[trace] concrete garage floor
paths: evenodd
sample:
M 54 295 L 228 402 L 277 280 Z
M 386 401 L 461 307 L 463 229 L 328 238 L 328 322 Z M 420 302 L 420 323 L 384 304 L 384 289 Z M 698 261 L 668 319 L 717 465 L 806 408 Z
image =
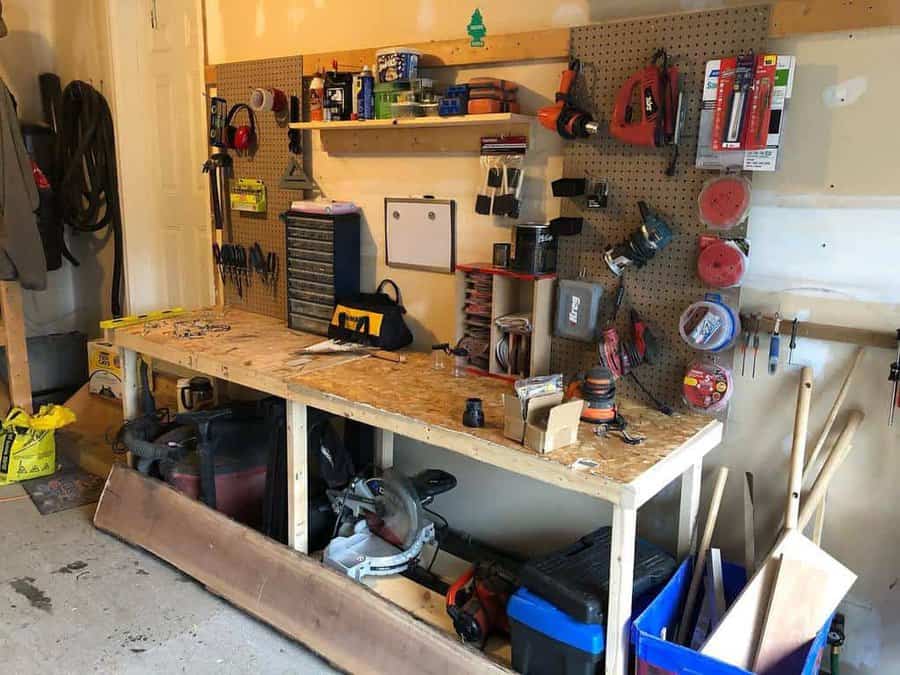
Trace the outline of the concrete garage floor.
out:
M 3 672 L 18 673 L 217 673 L 337 673 L 309 651 L 207 592 L 203 587 L 164 562 L 95 529 L 91 523 L 95 504 L 42 517 L 28 498 L 11 502 L 2 499 L 26 494 L 19 485 L 0 486 L 0 660 Z

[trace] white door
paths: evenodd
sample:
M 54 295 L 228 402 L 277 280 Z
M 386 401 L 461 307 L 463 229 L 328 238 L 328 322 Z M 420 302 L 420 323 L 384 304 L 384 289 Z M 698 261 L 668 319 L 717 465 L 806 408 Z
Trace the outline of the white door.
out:
M 114 73 L 115 107 L 123 213 L 128 312 L 135 313 L 175 306 L 196 307 L 212 304 L 213 284 L 207 180 L 200 170 L 206 156 L 205 112 L 201 0 L 138 0 L 109 3 L 110 32 Z

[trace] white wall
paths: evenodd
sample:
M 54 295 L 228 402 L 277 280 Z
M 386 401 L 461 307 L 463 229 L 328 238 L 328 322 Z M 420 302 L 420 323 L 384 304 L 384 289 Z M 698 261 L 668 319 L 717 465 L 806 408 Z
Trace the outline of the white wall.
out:
M 60 76 L 63 87 L 73 79 L 87 80 L 109 97 L 109 53 L 105 19 L 106 0 L 6 0 L 3 4 L 3 15 L 9 31 L 7 37 L 0 40 L 0 75 L 18 100 L 21 119 L 38 122 L 43 119 L 37 76 L 43 72 L 55 72 Z M 74 255 L 83 264 L 77 269 L 65 260 L 61 269 L 49 273 L 47 290 L 40 292 L 25 291 L 23 299 L 28 333 L 32 335 L 69 330 L 80 330 L 92 335 L 98 332 L 97 321 L 109 315 L 109 294 L 112 247 L 101 237 L 68 234 L 67 238 Z
M 900 95 L 893 56 L 900 53 L 900 31 L 887 30 L 783 40 L 772 47 L 798 56 L 797 82 L 791 106 L 784 164 L 778 174 L 756 177 L 751 231 L 761 234 L 753 253 L 757 289 L 745 290 L 745 306 L 824 322 L 891 330 L 900 324 L 900 278 L 886 241 L 900 231 L 898 192 L 900 185 L 900 136 L 891 130 Z M 871 350 L 862 363 L 847 404 L 868 414 L 851 455 L 830 493 L 824 547 L 854 569 L 860 578 L 844 606 L 848 618 L 844 673 L 882 675 L 900 671 L 900 509 L 895 498 L 900 470 L 900 425 L 887 429 L 889 351 Z M 462 37 L 472 6 L 424 0 L 390 4 L 289 0 L 207 0 L 207 27 L 211 63 L 411 41 Z M 485 466 L 419 443 L 397 439 L 396 462 L 405 471 L 437 465 L 458 475 L 459 487 L 435 505 L 455 526 L 508 548 L 535 552 L 549 550 L 609 521 L 609 510 L 603 504 Z M 796 392 L 796 374 L 783 367 L 778 376 L 759 375 L 755 381 L 739 380 L 724 444 L 710 456 L 707 473 L 723 462 L 734 469 L 715 542 L 732 558 L 742 560 L 739 475 L 746 469 L 756 474 L 759 546 L 772 537 L 786 486 L 787 449 Z M 478 182 L 477 159 L 470 157 L 328 157 L 315 145 L 313 172 L 331 198 L 355 200 L 362 205 L 369 223 L 367 282 L 381 276 L 381 199 L 390 194 L 427 192 L 468 202 Z M 661 0 L 628 3 L 509 1 L 499 0 L 479 4 L 486 24 L 494 34 L 597 21 L 608 17 L 697 8 L 709 5 Z M 411 314 L 421 320 L 420 339 L 448 336 L 453 304 L 452 284 L 442 276 L 392 270 L 408 297 Z M 811 434 L 816 435 L 843 376 L 852 349 L 845 345 L 801 341 L 793 363 L 813 363 L 816 377 Z M 639 527 L 643 535 L 668 546 L 673 545 L 678 492 L 673 486 L 641 511 Z M 529 110 L 554 93 L 561 64 L 532 64 L 515 70 L 483 69 L 526 83 L 533 92 Z M 461 213 L 460 260 L 485 256 L 503 228 Z M 558 142 L 545 135 L 531 164 L 549 178 L 557 174 L 560 160 Z M 815 285 L 840 290 L 820 297 L 782 290 Z M 554 201 L 538 196 L 534 209 L 553 215 Z

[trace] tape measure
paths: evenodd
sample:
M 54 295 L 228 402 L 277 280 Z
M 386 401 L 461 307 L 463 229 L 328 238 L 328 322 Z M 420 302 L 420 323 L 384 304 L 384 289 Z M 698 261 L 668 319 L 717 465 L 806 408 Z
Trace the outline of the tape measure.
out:
M 126 316 L 115 319 L 102 320 L 99 325 L 101 329 L 114 329 L 132 325 L 149 321 L 157 321 L 171 318 L 186 313 L 185 309 L 181 307 L 176 308 L 154 311 L 143 314 Z
M 727 288 L 739 285 L 743 278 L 747 268 L 748 258 L 735 242 L 702 235 L 699 242 L 701 250 L 697 260 L 697 272 L 699 277 L 705 285 L 714 288 Z
M 710 227 L 717 229 L 730 229 L 741 223 L 747 216 L 749 212 L 751 187 L 748 179 L 738 175 L 724 175 L 709 179 L 705 182 L 698 199 L 700 221 Z

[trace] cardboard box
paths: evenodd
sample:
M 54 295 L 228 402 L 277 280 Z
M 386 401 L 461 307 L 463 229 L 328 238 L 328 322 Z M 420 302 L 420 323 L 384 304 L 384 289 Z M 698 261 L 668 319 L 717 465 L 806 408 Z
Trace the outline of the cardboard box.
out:
M 89 393 L 113 399 L 122 399 L 122 362 L 121 349 L 107 342 L 98 340 L 88 341 Z
M 577 442 L 581 414 L 584 402 L 578 399 L 563 403 L 564 395 L 561 392 L 530 398 L 523 414 L 522 403 L 516 396 L 504 395 L 504 436 L 524 444 L 528 448 L 541 453 L 546 453 Z

